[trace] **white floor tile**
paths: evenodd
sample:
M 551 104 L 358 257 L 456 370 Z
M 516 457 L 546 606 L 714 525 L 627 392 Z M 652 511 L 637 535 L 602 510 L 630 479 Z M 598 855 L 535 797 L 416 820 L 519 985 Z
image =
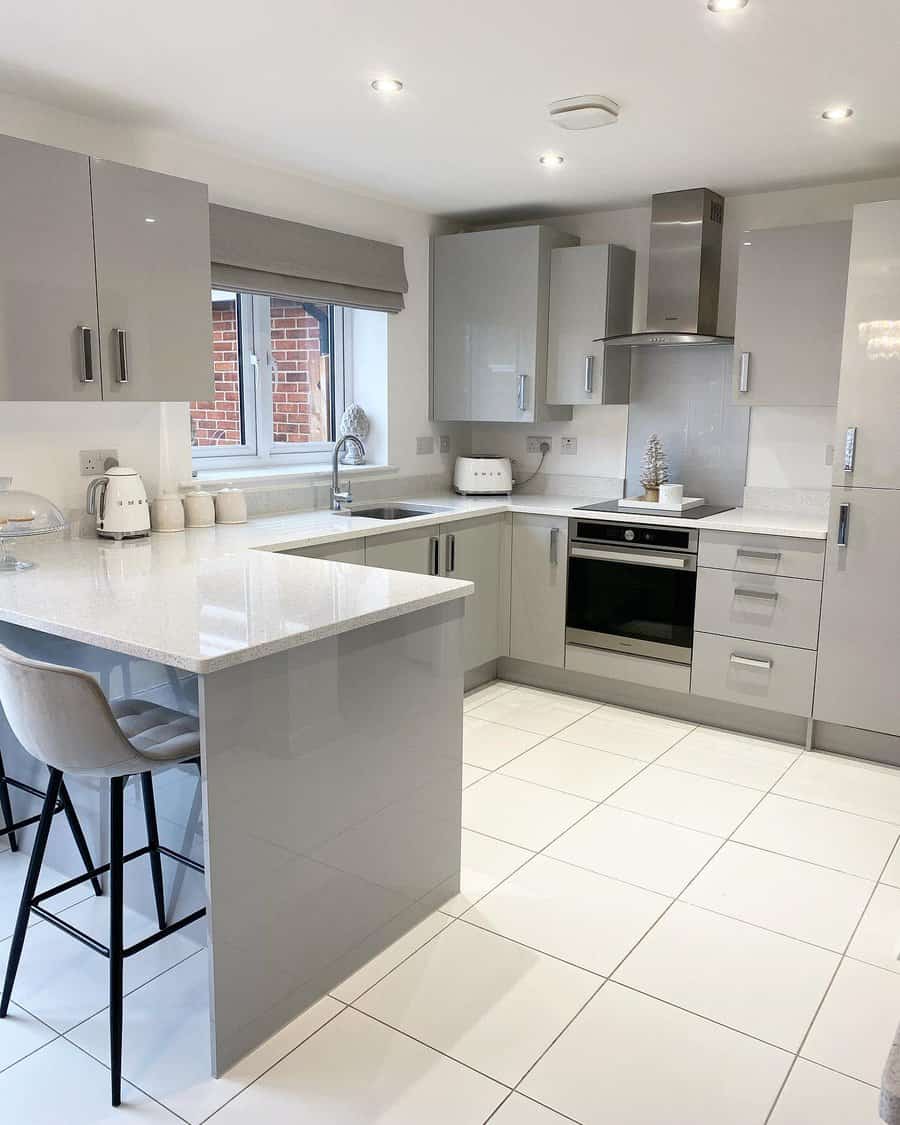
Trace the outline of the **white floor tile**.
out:
M 45 921 L 28 930 L 13 992 L 13 999 L 55 1030 L 64 1032 L 108 1005 L 108 965 L 103 957 Z M 197 951 L 197 944 L 179 932 L 125 960 L 125 991 L 131 991 Z M 109 898 L 92 896 L 61 914 L 65 919 L 103 942 L 108 940 Z M 124 919 L 126 946 L 155 931 L 155 923 L 125 907 Z M 9 946 L 9 941 L 0 944 L 0 965 L 5 965 Z
M 464 915 L 466 920 L 599 974 L 608 975 L 635 945 L 670 903 L 669 898 L 542 856 L 537 856 Z
M 882 881 L 894 886 L 900 887 L 900 842 L 895 847 L 881 877 Z
M 628 783 L 608 800 L 610 804 L 630 811 L 723 837 L 728 836 L 760 799 L 760 793 L 755 790 L 658 766 L 652 765 Z
M 0 1021 L 0 1072 L 46 1044 L 55 1038 L 57 1033 L 35 1018 L 29 1013 L 13 1003 L 10 1007 L 7 1017 Z
M 821 753 L 805 753 L 774 788 L 776 793 L 900 825 L 900 769 L 854 759 Z
M 443 913 L 459 916 L 532 857 L 532 852 L 477 833 L 463 829 L 460 887 L 460 893 L 439 908 Z
M 464 693 L 463 709 L 465 713 L 492 700 L 511 690 L 517 685 L 496 680 Z
M 464 827 L 536 851 L 544 847 L 594 807 L 593 802 L 499 774 L 494 774 L 463 793 L 462 822 Z
M 877 879 L 898 835 L 897 827 L 887 823 L 805 802 L 770 794 L 766 796 L 734 834 L 735 840 L 870 879 Z
M 486 720 L 467 713 L 463 720 L 463 758 L 465 763 L 487 770 L 497 769 L 540 742 L 544 736 Z
M 477 718 L 503 724 L 546 737 L 554 734 L 597 708 L 597 704 L 550 692 L 541 692 L 531 689 L 517 688 L 471 710 L 470 714 Z
M 563 1117 L 551 1110 L 517 1093 L 512 1093 L 490 1120 L 489 1125 L 570 1125 L 570 1119 Z
M 839 952 L 843 952 L 864 910 L 874 885 L 871 881 L 744 845 L 728 842 L 684 892 L 683 900 Z
M 676 897 L 723 843 L 721 838 L 670 824 L 602 804 L 547 848 L 547 855 L 665 895 Z
M 462 770 L 462 787 L 466 788 L 480 780 L 487 775 L 489 771 L 484 769 L 473 766 L 463 763 Z
M 801 753 L 800 748 L 718 729 L 700 727 L 690 733 L 658 760 L 658 764 L 713 778 L 768 791 Z
M 515 1085 L 598 986 L 596 976 L 462 922 L 455 922 L 356 1002 L 360 1009 L 508 1085 Z
M 761 1125 L 790 1064 L 791 1055 L 646 996 L 607 983 L 522 1083 L 522 1091 L 585 1125 L 715 1125 Z
M 678 902 L 666 913 L 616 973 L 616 980 L 788 1050 L 797 1050 L 840 959 L 835 954 L 759 928 Z
M 13 852 L 4 853 L 0 868 L 0 942 L 13 934 L 23 885 L 30 857 L 24 851 Z M 90 884 L 86 883 L 48 901 L 45 906 L 57 913 L 94 895 Z M 43 891 L 62 883 L 80 872 L 66 875 L 46 865 L 42 869 L 38 890 Z M 37 924 L 38 920 L 32 915 L 30 925 Z
M 349 1008 L 240 1095 L 213 1119 L 219 1125 L 400 1125 L 481 1125 L 504 1097 L 507 1091 L 492 1081 Z
M 870 965 L 845 958 L 818 1014 L 802 1051 L 803 1057 L 875 1086 L 880 1085 L 882 1072 L 900 1019 L 900 976 Z
M 570 793 L 597 802 L 602 801 L 644 767 L 643 763 L 630 758 L 550 738 L 513 760 L 500 771 L 504 774 Z
M 769 1125 L 880 1125 L 881 1120 L 878 1112 L 879 1090 L 799 1058 L 792 1070 L 769 1121 Z
M 572 725 L 559 736 L 565 740 L 649 762 L 657 758 L 693 729 L 693 724 L 630 710 L 603 705 L 597 710 Z
M 881 883 L 877 888 L 847 951 L 850 957 L 876 965 L 895 973 L 900 973 L 900 889 Z
M 4 1120 L 30 1125 L 120 1125 L 123 1120 L 141 1122 L 150 1125 L 178 1125 L 178 1118 L 143 1093 L 125 1083 L 122 1093 L 122 1106 L 114 1109 L 110 1103 L 110 1074 L 106 1068 L 64 1039 L 59 1038 L 0 1074 L 0 1099 Z
M 340 1002 L 327 997 L 319 1001 L 219 1078 L 211 1077 L 208 994 L 208 958 L 203 951 L 128 996 L 125 1001 L 123 1074 L 192 1125 L 198 1125 L 277 1062 L 342 1009 Z M 107 1012 L 103 1012 L 68 1033 L 68 1038 L 104 1064 L 109 1060 Z
M 345 1003 L 352 1003 L 369 988 L 448 925 L 451 920 L 447 915 L 437 912 L 427 917 L 340 984 L 331 990 L 331 995 Z

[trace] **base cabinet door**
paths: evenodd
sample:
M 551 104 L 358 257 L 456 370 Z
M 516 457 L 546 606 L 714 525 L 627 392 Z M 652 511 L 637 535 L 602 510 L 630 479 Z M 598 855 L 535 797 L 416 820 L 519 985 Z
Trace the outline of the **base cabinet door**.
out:
M 567 556 L 567 520 L 543 516 L 515 515 L 513 520 L 510 631 L 510 657 L 562 668 L 565 662 L 565 635 Z
M 438 527 L 433 527 L 424 531 L 415 529 L 367 537 L 365 543 L 365 564 L 370 566 L 427 575 L 438 574 L 439 542 Z
M 464 668 L 469 671 L 495 659 L 501 654 L 500 635 L 501 620 L 500 607 L 500 563 L 504 516 L 500 515 L 441 526 L 440 573 L 455 579 L 471 581 L 475 587 L 474 595 L 466 600 L 464 627 Z
M 97 401 L 101 396 L 89 157 L 5 136 L 0 138 L 0 288 L 3 294 L 0 321 L 0 401 Z
M 900 557 L 900 489 L 832 489 L 832 508 L 828 537 L 814 709 L 814 719 L 900 736 L 900 599 L 897 595 L 897 562 Z

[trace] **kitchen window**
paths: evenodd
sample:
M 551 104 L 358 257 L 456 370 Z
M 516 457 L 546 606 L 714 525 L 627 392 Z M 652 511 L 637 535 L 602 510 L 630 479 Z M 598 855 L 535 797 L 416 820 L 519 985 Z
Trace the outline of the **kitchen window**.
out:
M 191 443 L 196 468 L 270 467 L 325 460 L 333 446 L 338 421 L 350 396 L 349 371 L 351 311 L 333 304 L 269 295 L 212 289 L 214 400 L 190 403 Z

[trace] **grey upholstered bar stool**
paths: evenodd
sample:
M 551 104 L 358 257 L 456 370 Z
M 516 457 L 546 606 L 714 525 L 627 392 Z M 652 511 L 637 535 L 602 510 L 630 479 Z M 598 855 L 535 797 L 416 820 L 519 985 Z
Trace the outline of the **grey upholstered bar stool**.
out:
M 49 767 L 50 779 L 36 833 L 9 954 L 0 1008 L 0 1019 L 7 1015 L 31 911 L 108 958 L 112 1105 L 121 1104 L 123 960 L 201 918 L 206 909 L 200 909 L 167 925 L 161 859 L 163 855 L 202 872 L 202 865 L 159 844 L 152 780 L 153 772 L 178 763 L 197 760 L 200 749 L 199 723 L 195 717 L 135 698 L 110 704 L 93 677 L 82 671 L 33 660 L 0 646 L 0 702 L 13 732 L 25 750 Z M 110 779 L 110 861 L 41 894 L 35 894 L 50 830 L 66 774 Z M 46 910 L 44 900 L 109 871 L 110 918 L 108 947 Z M 123 864 L 144 855 L 149 855 L 159 930 L 128 948 L 123 943 Z M 141 778 L 148 842 L 145 847 L 123 855 L 123 796 L 126 780 L 134 774 Z

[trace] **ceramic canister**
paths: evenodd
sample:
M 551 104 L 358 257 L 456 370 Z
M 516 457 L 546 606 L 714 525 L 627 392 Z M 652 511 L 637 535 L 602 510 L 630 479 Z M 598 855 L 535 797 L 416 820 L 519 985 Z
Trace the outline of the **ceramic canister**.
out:
M 246 498 L 242 490 L 235 488 L 225 488 L 215 494 L 215 514 L 216 522 L 222 524 L 241 524 L 246 523 L 248 518 Z
M 150 505 L 151 529 L 156 532 L 180 532 L 184 530 L 185 524 L 185 516 L 184 507 L 180 496 L 171 494 L 165 494 L 154 499 Z
M 215 522 L 215 508 L 212 495 L 208 492 L 201 490 L 196 490 L 186 494 L 183 498 L 183 503 L 185 515 L 185 523 L 188 528 L 207 527 L 213 526 Z

